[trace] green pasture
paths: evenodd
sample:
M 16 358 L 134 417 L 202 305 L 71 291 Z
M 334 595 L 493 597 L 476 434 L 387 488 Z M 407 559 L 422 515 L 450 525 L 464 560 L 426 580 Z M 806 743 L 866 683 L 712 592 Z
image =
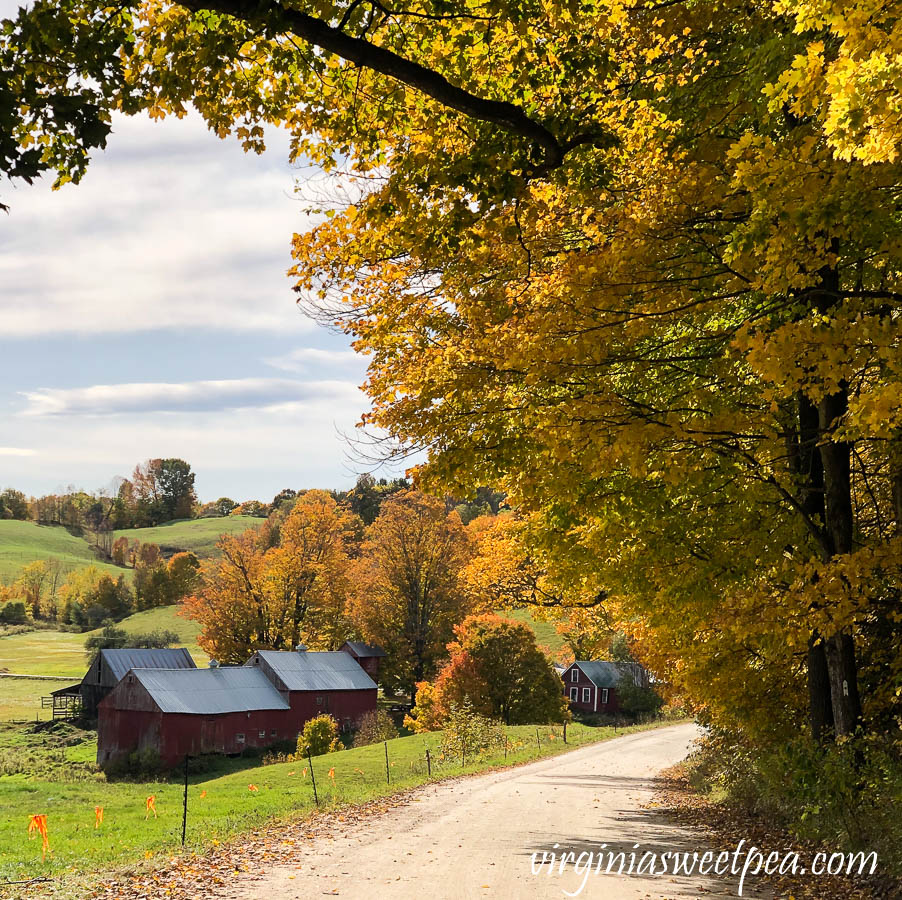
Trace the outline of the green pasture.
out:
M 181 551 L 191 551 L 200 559 L 210 558 L 216 555 L 216 544 L 222 534 L 235 534 L 263 524 L 264 520 L 257 517 L 239 515 L 217 518 L 178 520 L 152 527 L 121 530 L 114 532 L 114 539 L 124 536 L 133 541 L 158 544 L 166 556 Z
M 81 772 L 94 750 L 93 740 L 56 750 L 71 760 L 72 777 L 89 780 L 52 780 L 40 774 L 0 775 L 0 881 L 60 875 L 86 885 L 88 874 L 160 856 L 167 858 L 180 849 L 183 787 L 179 779 L 149 783 L 111 782 Z M 506 728 L 509 744 L 507 758 L 501 749 L 462 763 L 460 759 L 439 759 L 440 732 L 388 741 L 390 784 L 386 782 L 385 749 L 383 743 L 313 758 L 313 765 L 321 806 L 358 803 L 427 782 L 426 749 L 433 753 L 433 779 L 529 761 L 643 728 L 619 729 L 568 725 L 568 745 L 564 745 L 560 726 L 538 726 L 523 726 Z M 222 760 L 222 766 L 246 766 L 234 771 L 189 776 L 187 849 L 200 852 L 209 844 L 244 833 L 275 817 L 300 817 L 314 809 L 312 780 L 306 760 L 263 767 L 258 760 Z M 29 841 L 26 832 L 31 815 L 46 814 L 51 854 L 42 861 L 40 841 Z M 104 807 L 104 824 L 95 830 L 95 806 Z M 157 817 L 147 813 L 146 799 L 154 795 Z M 22 735 L 15 733 L 6 742 L 22 743 Z M 21 745 L 5 751 L 23 754 Z M 0 753 L 4 753 L 0 731 Z
M 10 520 L 0 520 L 0 582 L 9 583 L 15 580 L 25 565 L 38 560 L 57 560 L 66 572 L 94 564 L 114 577 L 124 574 L 129 577 L 130 571 L 117 566 L 100 562 L 88 542 L 83 538 L 72 534 L 62 526 L 44 526 L 29 522 Z
M 97 632 L 80 633 L 38 630 L 20 634 L 0 636 L 0 668 L 16 674 L 43 675 L 57 675 L 81 678 L 87 667 L 84 644 L 87 637 Z M 118 623 L 117 627 L 134 633 L 165 629 L 179 633 L 178 646 L 186 646 L 199 665 L 206 664 L 207 657 L 195 643 L 200 628 L 196 622 L 182 618 L 177 614 L 178 606 L 168 606 L 134 614 Z M 3 709 L 7 683 L 12 679 L 0 679 L 0 710 Z

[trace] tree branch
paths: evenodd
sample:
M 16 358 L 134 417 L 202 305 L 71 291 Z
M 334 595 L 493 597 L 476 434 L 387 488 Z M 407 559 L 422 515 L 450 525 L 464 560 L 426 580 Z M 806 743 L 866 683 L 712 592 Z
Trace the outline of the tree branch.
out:
M 389 76 L 425 94 L 444 106 L 462 113 L 471 118 L 493 123 L 511 133 L 525 138 L 542 149 L 544 158 L 539 174 L 560 166 L 567 151 L 579 145 L 601 141 L 601 136 L 582 134 L 563 144 L 545 127 L 532 119 L 517 105 L 504 101 L 486 99 L 473 94 L 453 84 L 437 72 L 386 49 L 345 33 L 338 28 L 300 11 L 288 8 L 270 0 L 178 0 L 180 5 L 194 12 L 204 11 L 219 12 L 250 23 L 265 22 L 288 31 L 316 46 L 364 68 Z

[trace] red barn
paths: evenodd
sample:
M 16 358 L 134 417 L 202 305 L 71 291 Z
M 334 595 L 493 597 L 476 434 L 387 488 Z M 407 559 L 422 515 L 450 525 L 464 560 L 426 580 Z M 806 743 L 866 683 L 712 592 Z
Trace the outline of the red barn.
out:
M 237 754 L 247 747 L 263 748 L 285 740 L 295 741 L 306 721 L 321 713 L 330 713 L 345 730 L 355 726 L 363 714 L 376 709 L 377 686 L 347 652 L 297 652 L 258 651 L 241 667 L 220 667 L 214 663 L 208 669 L 130 669 L 98 707 L 98 764 L 105 767 L 136 751 L 155 750 L 166 767 L 177 765 L 186 757 L 209 753 Z
M 288 699 L 292 719 L 300 732 L 304 722 L 317 715 L 327 713 L 338 721 L 344 731 L 354 727 L 365 713 L 376 709 L 377 685 L 352 657 L 343 651 L 323 652 L 309 652 L 304 647 L 292 652 L 258 650 L 244 665 L 258 667 L 278 690 Z
M 623 676 L 642 686 L 648 686 L 648 675 L 640 665 L 633 663 L 620 663 L 605 661 L 575 661 L 561 673 L 564 694 L 569 698 L 571 709 L 587 713 L 616 713 L 620 708 L 617 695 L 618 686 Z
M 364 670 L 374 681 L 377 679 L 382 658 L 386 657 L 386 653 L 380 646 L 354 641 L 346 641 L 339 649 L 354 658 Z
M 98 765 L 106 766 L 134 752 L 155 750 L 164 766 L 174 767 L 188 755 L 215 753 L 237 754 L 247 747 L 265 747 L 280 740 L 294 739 L 297 731 L 291 718 L 289 704 L 261 671 L 242 667 L 214 667 L 204 669 L 132 669 L 98 706 Z

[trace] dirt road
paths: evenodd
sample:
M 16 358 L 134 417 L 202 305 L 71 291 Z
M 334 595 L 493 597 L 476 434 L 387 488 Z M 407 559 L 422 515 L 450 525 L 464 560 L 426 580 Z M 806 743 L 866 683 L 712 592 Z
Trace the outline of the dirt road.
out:
M 627 898 L 736 898 L 737 877 L 714 880 L 701 876 L 657 877 L 604 874 L 595 875 L 581 876 L 568 865 L 565 874 L 532 874 L 533 854 L 570 852 L 644 852 L 709 850 L 700 836 L 670 823 L 652 810 L 642 809 L 655 793 L 654 774 L 684 758 L 698 730 L 692 725 L 681 725 L 626 736 L 512 770 L 426 787 L 409 804 L 327 838 L 316 839 L 288 866 L 278 867 L 256 879 L 233 882 L 225 896 L 239 900 L 291 900 L 330 896 L 388 900 L 469 900 L 474 897 L 495 900 L 559 900 L 575 893 L 586 878 L 580 897 L 619 900 Z M 745 884 L 744 896 L 760 898 L 754 880 Z

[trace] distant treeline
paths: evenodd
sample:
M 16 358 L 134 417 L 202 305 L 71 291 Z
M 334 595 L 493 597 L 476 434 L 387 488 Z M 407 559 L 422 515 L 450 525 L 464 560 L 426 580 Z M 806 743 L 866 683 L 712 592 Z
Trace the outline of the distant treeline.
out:
M 196 476 L 188 462 L 177 458 L 148 460 L 136 466 L 130 478 L 116 478 L 113 489 L 91 493 L 73 488 L 61 493 L 30 497 L 15 489 L 8 488 L 0 492 L 0 519 L 30 520 L 43 525 L 59 525 L 85 532 L 91 536 L 101 555 L 111 559 L 112 552 L 111 531 L 153 526 L 180 519 L 224 517 L 231 515 L 246 515 L 264 518 L 291 505 L 303 491 L 287 488 L 278 492 L 270 502 L 254 499 L 238 502 L 227 496 L 204 504 L 198 502 L 194 485 Z M 337 502 L 343 502 L 368 525 L 375 521 L 382 502 L 396 492 L 411 487 L 406 479 L 378 479 L 363 473 L 351 490 L 329 492 Z M 479 515 L 496 514 L 504 499 L 503 493 L 479 487 L 469 499 L 446 498 L 446 507 L 457 509 L 464 524 Z

